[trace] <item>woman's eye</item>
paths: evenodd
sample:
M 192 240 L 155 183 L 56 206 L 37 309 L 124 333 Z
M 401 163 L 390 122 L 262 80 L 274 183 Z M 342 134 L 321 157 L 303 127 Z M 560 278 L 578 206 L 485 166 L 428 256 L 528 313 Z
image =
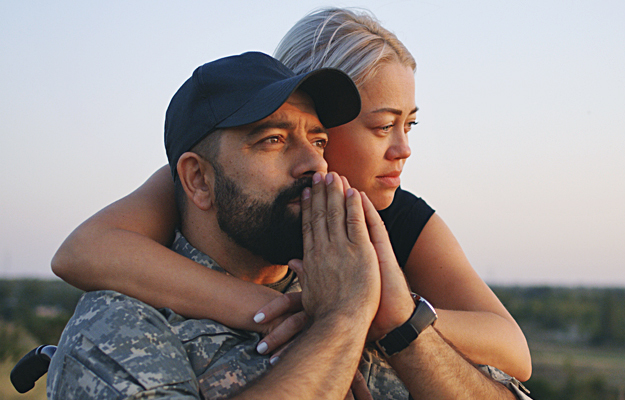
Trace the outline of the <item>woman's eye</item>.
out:
M 380 128 L 381 131 L 386 133 L 390 132 L 390 131 L 393 126 L 393 124 L 388 124 L 390 125 L 386 125 Z
M 406 133 L 409 132 L 412 128 L 413 127 L 418 124 L 418 121 L 412 121 L 408 123 L 407 124 Z

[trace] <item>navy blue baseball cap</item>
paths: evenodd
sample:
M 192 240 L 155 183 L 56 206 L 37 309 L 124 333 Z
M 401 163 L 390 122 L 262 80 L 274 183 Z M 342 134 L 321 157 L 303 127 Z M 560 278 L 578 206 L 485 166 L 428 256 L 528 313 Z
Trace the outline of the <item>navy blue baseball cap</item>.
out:
M 178 160 L 182 154 L 190 150 L 206 136 L 217 129 L 237 127 L 259 121 L 274 113 L 296 90 L 300 89 L 312 98 L 320 122 L 327 128 L 342 125 L 356 118 L 360 111 L 360 98 L 357 87 L 345 73 L 336 69 L 325 68 L 303 74 L 297 75 L 273 57 L 260 52 L 250 52 L 239 55 L 224 58 L 199 66 L 174 95 L 166 112 L 165 129 L 165 146 L 172 174 L 175 179 Z

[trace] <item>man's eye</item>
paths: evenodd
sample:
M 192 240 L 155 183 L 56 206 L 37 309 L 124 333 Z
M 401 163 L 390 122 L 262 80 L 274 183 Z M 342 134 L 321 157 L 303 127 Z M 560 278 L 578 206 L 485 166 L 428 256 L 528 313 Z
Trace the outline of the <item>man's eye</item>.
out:
M 273 137 L 268 137 L 262 140 L 263 143 L 270 144 L 277 144 L 281 142 L 282 141 L 280 137 L 278 136 L 271 136 Z
M 323 149 L 324 148 L 326 147 L 328 140 L 326 139 L 318 139 L 313 142 L 313 145 Z

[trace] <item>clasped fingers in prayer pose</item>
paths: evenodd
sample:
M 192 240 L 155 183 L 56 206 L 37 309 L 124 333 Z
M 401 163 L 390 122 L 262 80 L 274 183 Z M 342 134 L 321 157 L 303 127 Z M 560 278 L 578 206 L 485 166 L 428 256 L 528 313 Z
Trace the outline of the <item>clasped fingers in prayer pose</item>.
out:
M 310 317 L 315 318 L 331 312 L 355 318 L 368 327 L 378 308 L 380 296 L 380 275 L 377 255 L 369 236 L 362 204 L 362 194 L 356 190 L 344 187 L 344 181 L 335 173 L 323 174 L 315 173 L 312 188 L 305 188 L 302 197 L 302 219 L 304 246 L 304 260 L 292 260 L 289 264 L 298 274 L 303 288 L 302 299 L 303 306 Z

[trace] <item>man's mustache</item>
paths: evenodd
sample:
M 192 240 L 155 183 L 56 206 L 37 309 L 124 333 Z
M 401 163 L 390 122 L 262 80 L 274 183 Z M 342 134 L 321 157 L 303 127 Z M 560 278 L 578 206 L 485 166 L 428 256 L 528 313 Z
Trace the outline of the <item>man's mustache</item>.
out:
M 276 199 L 276 203 L 283 204 L 287 204 L 292 201 L 297 199 L 300 197 L 303 190 L 308 187 L 312 187 L 312 177 L 304 177 L 299 179 L 287 188 L 283 190 L 279 194 Z

